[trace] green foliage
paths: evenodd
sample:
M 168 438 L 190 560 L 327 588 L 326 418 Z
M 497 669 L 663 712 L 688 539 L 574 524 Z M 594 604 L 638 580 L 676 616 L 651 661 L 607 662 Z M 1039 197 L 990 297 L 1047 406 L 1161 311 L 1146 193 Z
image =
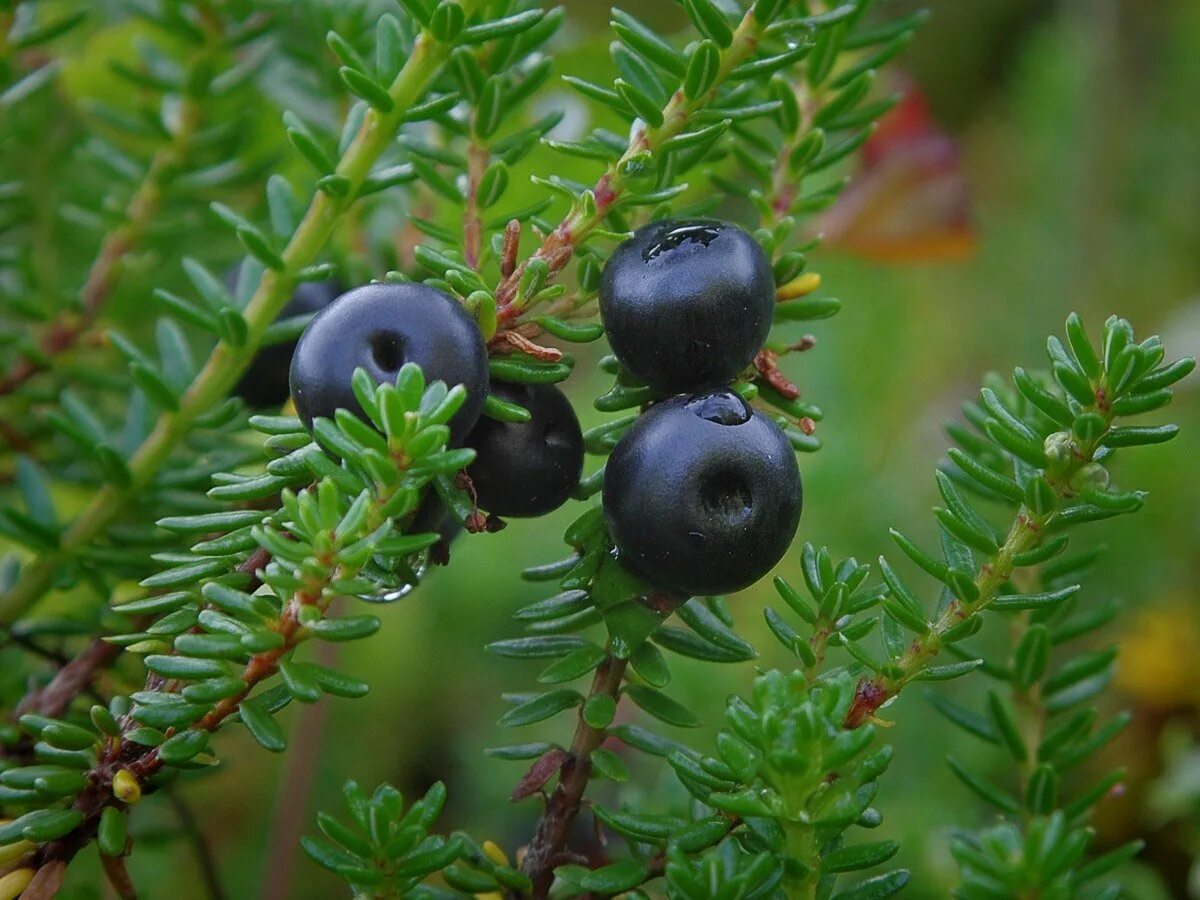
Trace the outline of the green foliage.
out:
M 352 780 L 342 789 L 351 817 L 350 825 L 322 812 L 317 819 L 323 838 L 304 837 L 301 847 L 314 862 L 346 880 L 358 896 L 440 897 L 447 893 L 419 886 L 429 874 L 440 871 L 449 885 L 471 893 L 505 889 L 528 890 L 528 879 L 507 865 L 497 863 L 466 835 L 456 834 L 448 839 L 428 833 L 445 805 L 446 788 L 438 782 L 420 799 L 405 809 L 402 795 L 388 784 L 381 785 L 370 796 Z
M 488 339 L 492 379 L 557 384 L 575 374 L 576 357 L 541 340 L 586 344 L 604 336 L 591 314 L 608 248 L 648 220 L 712 213 L 729 195 L 743 198 L 774 267 L 779 302 L 768 347 L 733 387 L 776 419 L 798 452 L 816 452 L 821 414 L 781 372 L 779 361 L 808 346 L 791 329 L 840 310 L 808 267 L 810 218 L 838 201 L 846 162 L 896 99 L 877 95 L 875 71 L 904 48 L 922 17 L 874 17 L 866 0 L 826 8 L 798 0 L 684 1 L 689 31 L 671 36 L 614 9 L 611 80 L 563 76 L 605 123 L 572 141 L 555 137 L 561 114 L 533 115 L 551 75 L 563 13 L 528 0 L 410 0 L 330 6 L 163 1 L 110 14 L 153 33 L 105 73 L 120 89 L 72 106 L 70 128 L 91 132 L 79 173 L 55 142 L 44 154 L 64 182 L 51 190 L 29 158 L 48 114 L 27 99 L 57 76 L 57 67 L 24 52 L 67 40 L 86 18 L 72 3 L 1 10 L 0 113 L 14 122 L 0 156 L 15 180 L 0 190 L 0 230 L 16 238 L 0 258 L 0 296 L 7 328 L 0 395 L 12 404 L 18 446 L 0 533 L 21 555 L 4 567 L 0 617 L 8 643 L 37 652 L 39 638 L 91 639 L 62 671 L 31 665 L 33 688 L 0 735 L 0 853 L 22 871 L 55 873 L 93 840 L 119 890 L 134 804 L 180 777 L 201 777 L 222 759 L 214 734 L 237 722 L 267 751 L 285 751 L 288 734 L 275 716 L 290 702 L 365 695 L 366 683 L 305 655 L 307 641 L 363 641 L 382 625 L 359 605 L 395 602 L 419 584 L 439 536 L 408 531 L 431 489 L 472 531 L 487 529 L 460 477 L 474 452 L 450 446 L 447 423 L 465 397 L 410 365 L 379 387 L 360 369 L 353 384 L 366 421 L 343 410 L 308 431 L 292 415 L 249 415 L 230 393 L 259 347 L 294 338 L 305 322 L 276 320 L 298 283 L 330 278 L 424 280 L 459 299 Z M 1102 723 L 1088 704 L 1112 677 L 1113 650 L 1064 651 L 1102 626 L 1114 611 L 1084 605 L 1077 579 L 1092 557 L 1064 553 L 1079 525 L 1138 511 L 1145 493 L 1116 487 L 1111 466 L 1124 449 L 1170 441 L 1177 428 L 1125 423 L 1170 403 L 1172 386 L 1194 369 L 1114 316 L 1095 345 L 1073 315 L 1064 341 L 1050 339 L 1048 370 L 988 381 L 936 475 L 938 552 L 893 531 L 899 550 L 938 584 L 930 603 L 884 558 L 875 585 L 868 566 L 807 544 L 800 553 L 806 594 L 777 578 L 781 609 L 765 609 L 766 626 L 799 665 L 759 672 L 748 698 L 732 697 L 710 752 L 673 736 L 703 723 L 671 690 L 672 658 L 738 665 L 757 658 L 723 598 L 668 598 L 621 568 L 597 503 L 603 464 L 578 485 L 583 509 L 563 535 L 570 555 L 524 574 L 552 590 L 514 613 L 525 633 L 488 644 L 495 657 L 538 662 L 537 690 L 510 694 L 501 725 L 532 728 L 570 711 L 576 727 L 570 741 L 533 740 L 488 751 L 527 766 L 511 798 L 547 798 L 518 868 L 494 845 L 430 834 L 446 795 L 440 783 L 407 809 L 395 789 L 344 788 L 351 824 L 321 813 L 304 852 L 363 896 L 596 895 L 872 899 L 901 891 L 907 870 L 881 871 L 898 844 L 857 834 L 883 821 L 873 802 L 893 751 L 876 743 L 882 712 L 907 685 L 979 674 L 993 682 L 981 712 L 934 693 L 932 703 L 952 722 L 1011 757 L 1015 776 L 1005 785 L 952 760 L 966 787 L 1005 817 L 996 827 L 954 839 L 963 896 L 1114 897 L 1105 878 L 1139 848 L 1093 854 L 1089 813 L 1120 773 L 1068 797 L 1066 779 L 1121 729 L 1123 717 Z M 593 404 L 611 418 L 585 433 L 587 452 L 602 459 L 657 395 L 608 356 L 599 365 L 613 383 Z M 669 769 L 684 800 L 662 813 L 643 794 L 615 803 L 588 798 L 593 782 L 628 782 L 635 753 Z M 51 276 L 44 261 L 45 206 L 69 195 L 64 217 L 91 237 Z M 162 315 L 149 329 L 98 330 L 117 284 Z M 568 847 L 568 828 L 585 805 L 612 842 L 602 861 L 584 866 Z M 274 64 L 298 84 L 281 105 L 285 160 L 263 150 L 254 115 L 276 107 Z M 117 376 L 82 377 L 61 359 L 71 350 L 117 363 Z M 974 647 L 976 633 L 999 616 L 1013 641 L 1001 656 Z M 72 619 L 32 614 L 49 594 L 84 598 Z M 140 691 L 89 678 L 118 657 Z M 527 409 L 490 396 L 485 413 L 506 422 L 528 419 Z M 658 723 L 650 729 L 624 716 L 630 704 Z M 172 274 L 146 279 L 144 253 Z M 67 487 L 86 495 L 79 510 L 59 499 Z M 400 203 L 409 243 L 394 239 Z

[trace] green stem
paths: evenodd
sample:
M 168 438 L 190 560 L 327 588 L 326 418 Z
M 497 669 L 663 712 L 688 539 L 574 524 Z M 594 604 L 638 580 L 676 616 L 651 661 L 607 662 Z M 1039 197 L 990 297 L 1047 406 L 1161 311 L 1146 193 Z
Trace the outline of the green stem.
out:
M 306 571 L 300 588 L 296 590 L 270 628 L 283 639 L 278 647 L 252 654 L 238 675 L 243 685 L 236 694 L 216 702 L 205 715 L 185 728 L 213 733 L 220 730 L 258 686 L 278 673 L 280 664 L 299 646 L 314 636 L 303 621 L 306 609 L 317 609 L 324 619 L 335 596 L 330 586 L 358 576 L 366 560 L 355 565 L 338 561 L 338 552 L 375 530 L 374 524 L 405 482 L 398 479 L 374 495 L 367 517 L 356 533 L 336 537 L 332 531 L 326 535 L 328 548 L 308 560 L 317 565 Z M 131 775 L 144 790 L 151 790 L 151 778 L 165 767 L 157 748 L 141 747 L 121 738 L 106 741 L 98 762 L 90 771 L 89 785 L 75 798 L 73 808 L 84 815 L 84 821 L 70 834 L 41 848 L 38 858 L 42 866 L 55 862 L 68 863 L 94 838 L 103 810 L 116 802 L 112 780 L 121 772 Z M 147 679 L 145 691 L 168 692 L 177 688 L 177 684 L 150 675 Z M 250 554 L 238 571 L 256 570 L 267 564 L 258 557 L 266 551 L 261 549 Z M 132 719 L 125 719 L 125 728 L 132 728 Z
M 79 310 L 64 311 L 46 327 L 37 341 L 38 356 L 19 357 L 0 377 L 0 396 L 11 394 L 36 374 L 51 367 L 53 358 L 73 348 L 95 320 L 113 289 L 119 269 L 127 258 L 137 249 L 148 227 L 160 209 L 168 181 L 187 157 L 200 120 L 200 105 L 192 98 L 187 96 L 180 105 L 179 126 L 169 141 L 155 153 L 140 184 L 127 204 L 123 224 L 107 234 L 89 270 L 87 278 L 79 293 Z M 198 63 L 205 61 L 212 55 L 210 48 L 197 56 Z
M 1017 766 L 1022 798 L 1038 763 L 1038 748 L 1045 734 L 1046 710 L 1042 700 L 1040 683 L 1035 683 L 1024 688 L 1013 683 L 1011 696 L 1021 739 L 1026 749 L 1026 758 Z M 1013 646 L 1015 650 L 1030 625 L 1030 617 L 1027 612 L 1019 618 L 1017 627 L 1014 631 Z M 1028 822 L 1030 811 L 1023 804 L 1022 814 Z
M 816 900 L 820 880 L 819 876 L 820 854 L 815 837 L 815 830 L 804 822 L 784 819 L 781 823 L 784 831 L 786 855 L 802 863 L 809 868 L 807 874 L 798 878 L 793 875 L 785 875 L 781 885 L 785 895 L 790 900 Z
M 282 255 L 283 269 L 266 272 L 244 311 L 249 336 L 239 348 L 222 342 L 214 348 L 202 370 L 182 397 L 177 411 L 163 413 L 154 429 L 129 460 L 129 481 L 123 485 L 106 484 L 62 535 L 58 547 L 35 558 L 24 569 L 15 585 L 0 600 L 0 624 L 8 625 L 25 613 L 52 585 L 58 565 L 74 551 L 96 539 L 128 502 L 153 479 L 174 448 L 188 435 L 196 418 L 223 400 L 250 361 L 264 334 L 292 293 L 298 272 L 315 262 L 342 214 L 349 207 L 375 162 L 395 136 L 408 109 L 421 97 L 448 57 L 451 47 L 422 34 L 388 92 L 395 105 L 389 113 L 370 110 L 334 172 L 348 180 L 349 188 L 338 198 L 318 190 Z
M 918 637 L 886 673 L 862 679 L 857 686 L 855 700 L 845 719 L 845 727 L 854 728 L 866 723 L 882 705 L 894 697 L 924 670 L 944 647 L 946 633 L 987 609 L 1000 590 L 1011 578 L 1019 555 L 1038 546 L 1048 525 L 1054 517 L 1055 511 L 1038 514 L 1022 504 L 1002 545 L 978 570 L 973 581 L 977 597 L 969 602 L 959 598 L 951 601 L 925 634 Z M 1059 500 L 1072 495 L 1071 481 L 1082 468 L 1091 463 L 1114 416 L 1106 404 L 1098 403 L 1092 408 L 1105 417 L 1103 434 L 1089 443 L 1074 445 L 1074 451 L 1063 467 L 1046 477 Z

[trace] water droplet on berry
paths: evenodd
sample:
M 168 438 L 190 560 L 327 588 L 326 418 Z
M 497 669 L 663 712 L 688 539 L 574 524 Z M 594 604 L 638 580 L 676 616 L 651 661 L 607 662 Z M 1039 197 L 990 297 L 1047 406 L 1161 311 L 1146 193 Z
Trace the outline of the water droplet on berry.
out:
M 642 254 L 645 261 L 649 262 L 663 254 L 679 248 L 690 241 L 707 246 L 720 235 L 722 229 L 719 223 L 689 223 L 670 227 L 645 247 Z
M 730 391 L 717 391 L 692 397 L 686 403 L 686 408 L 696 416 L 718 424 L 731 426 L 743 424 L 751 418 L 752 411 L 748 403 L 739 395 Z

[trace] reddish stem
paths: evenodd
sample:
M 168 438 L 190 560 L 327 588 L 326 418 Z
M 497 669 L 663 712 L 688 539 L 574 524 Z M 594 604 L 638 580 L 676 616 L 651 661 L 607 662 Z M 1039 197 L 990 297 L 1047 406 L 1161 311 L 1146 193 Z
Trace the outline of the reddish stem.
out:
M 533 900 L 545 900 L 554 879 L 554 867 L 560 863 L 565 847 L 567 831 L 579 812 L 591 770 L 591 755 L 600 745 L 606 736 L 603 729 L 594 728 L 585 721 L 581 707 L 575 733 L 567 758 L 561 765 L 559 783 L 547 803 L 525 857 L 522 870 L 533 881 Z M 610 654 L 596 671 L 589 695 L 617 697 L 627 663 Z

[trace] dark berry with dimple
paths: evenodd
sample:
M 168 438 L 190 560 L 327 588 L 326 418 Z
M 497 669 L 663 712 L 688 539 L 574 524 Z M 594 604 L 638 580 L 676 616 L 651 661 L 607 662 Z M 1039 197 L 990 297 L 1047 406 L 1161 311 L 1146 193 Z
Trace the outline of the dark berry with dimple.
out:
M 233 391 L 235 395 L 240 397 L 252 408 L 258 409 L 281 406 L 289 397 L 289 369 L 298 341 L 290 341 L 265 347 L 258 351 Z M 280 312 L 279 318 L 284 319 L 318 312 L 327 306 L 343 292 L 343 286 L 334 280 L 319 282 L 304 282 L 298 285 L 292 297 Z
M 664 393 L 678 393 L 727 385 L 752 362 L 771 328 L 776 287 L 769 258 L 752 236 L 734 225 L 712 220 L 667 221 L 646 225 L 616 249 L 604 269 L 599 294 L 600 312 L 613 352 L 628 370 Z
M 366 419 L 351 387 L 354 370 L 361 366 L 377 383 L 394 382 L 403 364 L 416 363 L 423 371 L 427 382 L 441 380 L 449 386 L 464 385 L 468 397 L 450 422 L 451 444 L 459 444 L 479 419 L 488 388 L 488 363 L 485 345 L 474 321 L 458 302 L 442 291 L 417 283 L 376 283 L 349 290 L 317 315 L 302 335 L 291 363 L 290 385 L 297 412 L 309 428 L 314 417 L 332 417 L 336 409 L 344 408 Z
M 584 453 L 581 429 L 573 408 L 564 394 L 553 385 L 536 385 L 493 382 L 491 392 L 504 400 L 525 407 L 532 414 L 529 423 L 511 423 L 483 417 L 468 437 L 465 445 L 476 450 L 476 460 L 467 468 L 481 508 L 500 516 L 527 517 L 543 515 L 561 506 L 579 482 Z
M 723 390 L 700 394 L 678 396 L 653 406 L 620 438 L 606 465 L 603 493 L 604 514 L 620 560 L 628 569 L 659 588 L 679 596 L 719 594 L 748 587 L 767 573 L 783 556 L 794 538 L 802 507 L 802 485 L 794 453 L 786 436 L 771 420 L 732 391 Z

